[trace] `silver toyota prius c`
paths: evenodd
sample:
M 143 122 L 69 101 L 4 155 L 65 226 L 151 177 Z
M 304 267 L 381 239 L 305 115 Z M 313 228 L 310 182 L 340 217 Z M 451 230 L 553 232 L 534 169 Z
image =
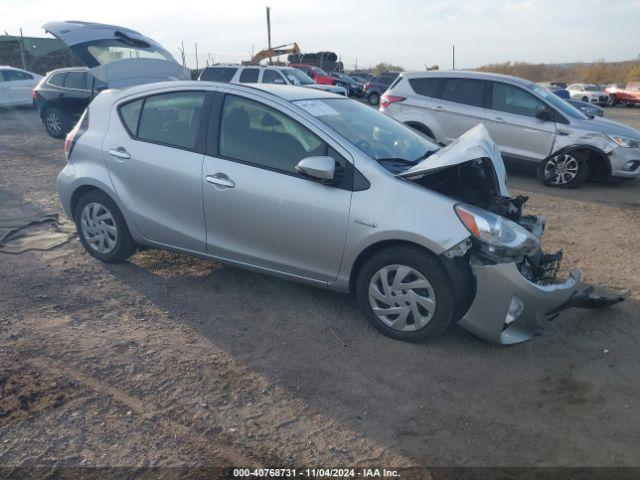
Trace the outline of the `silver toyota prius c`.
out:
M 53 22 L 43 27 L 66 43 L 90 67 L 92 76 L 109 87 L 97 94 L 65 142 L 67 164 L 58 176 L 59 197 L 68 216 L 75 220 L 82 244 L 91 255 L 104 262 L 123 261 L 140 246 L 169 249 L 352 294 L 366 318 L 388 337 L 408 341 L 423 341 L 439 336 L 454 322 L 483 340 L 499 344 L 513 344 L 532 338 L 540 321 L 571 307 L 603 307 L 622 300 L 595 295 L 575 269 L 564 279 L 557 279 L 562 253 L 543 253 L 539 242 L 545 226 L 544 218 L 523 213 L 526 197 L 509 195 L 501 153 L 481 124 L 473 128 L 444 148 L 385 114 L 343 96 L 294 86 L 195 82 L 162 46 L 137 32 L 120 27 L 83 22 Z

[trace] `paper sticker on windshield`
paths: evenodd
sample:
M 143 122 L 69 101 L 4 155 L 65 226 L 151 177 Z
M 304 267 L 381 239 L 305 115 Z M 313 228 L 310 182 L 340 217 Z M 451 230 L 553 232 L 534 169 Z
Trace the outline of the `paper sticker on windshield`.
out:
M 297 105 L 304 109 L 312 115 L 317 117 L 321 116 L 334 115 L 338 115 L 338 112 L 323 102 L 318 100 L 304 100 L 293 102 Z

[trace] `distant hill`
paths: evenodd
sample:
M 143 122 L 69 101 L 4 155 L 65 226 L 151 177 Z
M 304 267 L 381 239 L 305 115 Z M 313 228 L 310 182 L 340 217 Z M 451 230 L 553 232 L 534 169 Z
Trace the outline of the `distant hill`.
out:
M 537 82 L 559 81 L 568 83 L 581 82 L 605 84 L 610 83 L 625 83 L 631 81 L 640 81 L 640 61 L 610 62 L 599 61 L 591 63 L 538 64 L 522 62 L 509 62 L 485 65 L 475 70 L 517 76 Z

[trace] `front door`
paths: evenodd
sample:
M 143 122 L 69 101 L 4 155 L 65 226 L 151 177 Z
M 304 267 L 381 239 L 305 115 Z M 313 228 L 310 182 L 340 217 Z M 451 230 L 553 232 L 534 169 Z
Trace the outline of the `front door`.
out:
M 103 154 L 115 189 L 139 232 L 148 240 L 163 245 L 201 253 L 205 251 L 205 234 L 201 182 L 204 148 L 198 144 L 198 133 L 205 115 L 201 115 L 205 103 L 206 91 L 174 91 L 139 98 L 117 106 L 118 111 L 112 112 L 108 133 L 103 141 Z
M 219 129 L 210 133 L 214 150 L 205 156 L 203 172 L 204 209 L 207 233 L 207 251 L 213 255 L 248 264 L 320 281 L 329 281 L 336 278 L 339 271 L 346 239 L 349 209 L 352 191 L 348 184 L 341 184 L 339 177 L 333 184 L 324 184 L 304 177 L 295 171 L 295 166 L 304 157 L 330 154 L 338 163 L 336 170 L 340 176 L 352 166 L 310 129 L 280 110 L 245 97 L 227 94 L 222 103 Z
M 536 116 L 539 111 L 547 109 L 546 104 L 531 93 L 517 86 L 499 82 L 493 82 L 491 108 L 488 112 L 485 124 L 493 140 L 500 148 L 504 156 L 519 160 L 539 161 L 549 156 L 552 150 L 556 133 L 556 122 L 538 119 Z

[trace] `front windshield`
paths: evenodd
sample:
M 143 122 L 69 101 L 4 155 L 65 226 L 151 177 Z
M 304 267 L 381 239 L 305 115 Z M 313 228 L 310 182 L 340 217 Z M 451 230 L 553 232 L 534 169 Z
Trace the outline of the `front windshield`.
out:
M 589 84 L 585 85 L 585 90 L 588 91 L 600 91 L 600 88 L 596 85 L 592 84 Z
M 426 157 L 431 153 L 439 149 L 438 145 L 417 132 L 377 110 L 353 100 L 345 99 L 328 99 L 326 100 L 302 100 L 293 102 L 307 111 L 341 135 L 366 154 L 376 160 L 382 161 L 387 160 L 404 162 L 412 164 Z
M 175 62 L 175 60 L 168 52 L 161 48 L 155 47 L 152 45 L 138 46 L 122 40 L 116 39 L 112 40 L 94 41 L 86 48 L 90 55 L 95 58 L 98 63 L 102 65 L 121 60 L 142 58 L 153 59 L 157 59 Z
M 310 79 L 307 75 L 296 69 L 291 68 L 283 70 L 283 72 L 287 78 L 292 84 L 297 85 L 301 85 L 314 84 L 313 80 Z
M 532 85 L 531 90 L 537 94 L 553 107 L 564 114 L 573 118 L 583 120 L 588 118 L 585 114 L 571 105 L 563 99 L 546 89 L 537 85 Z

